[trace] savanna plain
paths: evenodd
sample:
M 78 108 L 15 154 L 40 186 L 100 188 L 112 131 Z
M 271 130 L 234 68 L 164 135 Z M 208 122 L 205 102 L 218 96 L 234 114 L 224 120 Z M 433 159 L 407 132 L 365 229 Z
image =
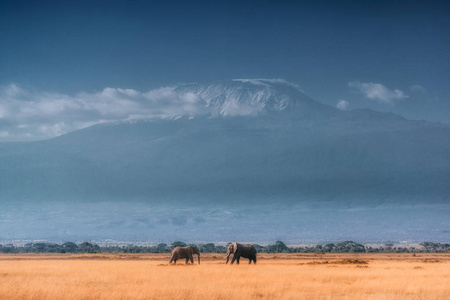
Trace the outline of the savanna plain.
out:
M 450 299 L 450 254 L 304 254 L 259 254 L 257 265 L 249 265 L 245 259 L 241 259 L 240 265 L 226 265 L 223 254 L 201 254 L 201 264 L 185 265 L 183 261 L 178 261 L 177 265 L 169 265 L 169 254 L 88 254 L 84 255 L 64 254 L 35 254 L 0 255 L 0 299 L 158 299 L 357 299 Z

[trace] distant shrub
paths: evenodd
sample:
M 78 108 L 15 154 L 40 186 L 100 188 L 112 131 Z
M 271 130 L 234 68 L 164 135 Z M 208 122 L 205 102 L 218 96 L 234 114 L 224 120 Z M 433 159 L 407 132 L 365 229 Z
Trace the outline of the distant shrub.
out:
M 172 249 L 176 247 L 185 247 L 188 245 L 185 243 L 180 241 L 176 241 L 172 243 L 171 246 Z

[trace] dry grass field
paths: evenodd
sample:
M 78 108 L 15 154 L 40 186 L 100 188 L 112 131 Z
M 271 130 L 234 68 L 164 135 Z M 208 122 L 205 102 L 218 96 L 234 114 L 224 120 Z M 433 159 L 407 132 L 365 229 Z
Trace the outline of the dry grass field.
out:
M 450 299 L 450 254 L 444 254 L 398 254 L 357 255 L 353 254 L 264 254 L 258 256 L 258 265 L 249 265 L 242 259 L 240 265 L 226 265 L 222 254 L 202 254 L 202 263 L 187 266 L 179 262 L 176 266 L 168 264 L 169 254 L 115 255 L 68 255 L 0 255 L 0 299 L 31 299 L 35 300 L 62 299 L 202 299 Z

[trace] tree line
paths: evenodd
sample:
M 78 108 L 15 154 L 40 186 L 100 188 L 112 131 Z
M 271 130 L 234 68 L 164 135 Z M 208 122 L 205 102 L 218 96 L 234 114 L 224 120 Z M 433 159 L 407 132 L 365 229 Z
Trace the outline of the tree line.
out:
M 429 242 L 425 242 L 419 243 L 420 247 L 396 247 L 391 243 L 384 244 L 380 246 L 374 247 L 357 243 L 353 241 L 345 241 L 338 243 L 319 244 L 311 246 L 293 246 L 289 247 L 282 241 L 277 241 L 266 246 L 252 244 L 259 253 L 365 253 L 381 253 L 385 252 L 392 253 L 425 253 L 429 252 L 438 253 L 450 253 L 450 244 L 445 244 Z M 12 244 L 0 245 L 0 253 L 170 253 L 172 249 L 178 246 L 187 246 L 188 244 L 180 241 L 176 241 L 169 245 L 164 243 L 160 243 L 154 246 L 126 245 L 105 245 L 101 246 L 90 242 L 75 243 L 70 241 L 61 244 L 44 242 L 28 243 L 22 246 L 15 246 Z M 216 245 L 213 242 L 197 245 L 201 253 L 225 253 L 228 245 Z

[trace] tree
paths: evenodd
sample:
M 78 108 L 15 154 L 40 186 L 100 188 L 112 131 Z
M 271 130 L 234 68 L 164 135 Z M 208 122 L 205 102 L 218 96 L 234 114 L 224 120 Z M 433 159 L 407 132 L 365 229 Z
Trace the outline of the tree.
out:
M 332 243 L 327 243 L 329 244 L 325 244 L 323 247 L 323 250 L 327 252 L 329 252 L 333 251 L 336 247 L 336 245 Z
M 164 243 L 159 243 L 156 247 L 156 249 L 159 253 L 168 251 L 169 249 L 168 250 L 168 245 Z
M 388 250 L 392 250 L 393 246 L 393 243 L 388 243 L 386 244 L 385 245 L 386 249 Z
M 201 245 L 200 249 L 201 251 L 202 252 L 211 253 L 215 252 L 215 247 L 214 243 L 206 243 L 208 244 Z
M 67 242 L 66 242 L 62 244 L 62 249 L 67 252 L 75 252 L 78 247 L 78 245 L 73 242 L 69 242 L 71 241 Z
M 44 252 L 45 247 L 46 249 L 46 244 L 44 243 L 34 243 L 33 246 L 34 250 L 35 248 L 38 253 Z
M 352 241 L 343 241 L 345 242 L 338 243 L 336 246 L 336 250 L 339 252 L 365 252 L 365 248 L 363 245 L 356 243 Z
M 284 242 L 280 241 L 276 241 L 274 245 L 269 245 L 268 248 L 269 252 L 274 252 L 278 253 L 285 252 L 289 249 L 288 248 L 285 244 Z
M 84 242 L 79 245 L 80 249 L 82 252 L 91 253 L 95 253 L 99 251 L 100 250 L 98 245 L 92 244 L 88 242 Z
M 418 245 L 420 245 L 424 247 L 427 251 L 432 250 L 436 251 L 437 248 L 439 248 L 439 244 L 431 242 L 423 242 Z
M 187 246 L 187 244 L 183 242 L 179 241 L 176 241 L 172 243 L 171 246 L 172 249 L 179 246 L 179 247 L 183 247 Z
M 275 243 L 276 249 L 278 253 L 284 252 L 288 250 L 288 248 L 284 242 L 280 241 L 276 241 Z

